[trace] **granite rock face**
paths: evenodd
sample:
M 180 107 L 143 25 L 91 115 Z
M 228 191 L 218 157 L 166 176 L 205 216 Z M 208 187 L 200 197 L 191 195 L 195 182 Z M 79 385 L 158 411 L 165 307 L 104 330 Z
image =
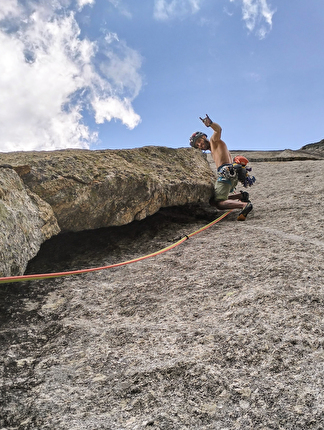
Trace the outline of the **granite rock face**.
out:
M 0 163 L 5 189 L 14 191 L 9 193 L 10 199 L 6 201 L 0 195 L 2 211 L 8 211 L 2 217 L 0 234 L 7 247 L 2 247 L 4 255 L 3 272 L 7 275 L 19 273 L 25 268 L 28 257 L 36 254 L 41 243 L 58 232 L 79 231 L 127 224 L 135 220 L 140 220 L 155 213 L 162 207 L 179 206 L 192 203 L 208 202 L 213 192 L 214 175 L 205 156 L 198 150 L 187 148 L 175 149 L 151 146 L 129 150 L 66 150 L 47 152 L 21 152 L 0 154 Z M 24 256 L 17 257 L 13 265 L 11 256 L 20 253 L 20 249 Z M 30 245 L 30 235 L 38 238 Z M 17 236 L 14 242 L 8 239 L 13 234 Z M 25 221 L 31 221 L 29 228 L 25 227 Z M 53 212 L 57 222 L 53 222 Z
M 80 275 L 0 286 L 0 429 L 35 430 L 194 430 L 324 430 L 324 380 L 323 376 L 324 340 L 324 223 L 324 185 L 313 172 L 323 172 L 324 160 L 251 163 L 257 182 L 249 191 L 254 208 L 245 222 L 236 222 L 236 210 L 219 223 L 190 238 L 179 246 L 157 256 L 117 268 Z M 124 226 L 57 235 L 45 243 L 37 257 L 28 265 L 29 274 L 97 267 L 133 259 L 161 249 L 206 225 L 211 219 L 196 218 L 184 207 L 164 209 L 150 217 Z
M 80 150 L 67 150 L 48 152 L 5 153 L 5 162 L 11 164 L 28 188 L 51 206 L 62 231 L 79 231 L 110 226 L 124 225 L 134 220 L 140 220 L 155 213 L 162 207 L 183 205 L 188 203 L 207 202 L 213 193 L 213 184 L 214 176 L 205 157 L 197 150 L 189 148 L 175 149 L 154 146 L 128 150 L 104 150 L 100 151 Z
M 25 271 L 28 261 L 36 255 L 42 243 L 47 239 L 58 233 L 60 230 L 53 212 L 50 206 L 36 195 L 26 188 L 17 174 L 14 170 L 6 168 L 0 168 L 0 276 L 20 275 Z

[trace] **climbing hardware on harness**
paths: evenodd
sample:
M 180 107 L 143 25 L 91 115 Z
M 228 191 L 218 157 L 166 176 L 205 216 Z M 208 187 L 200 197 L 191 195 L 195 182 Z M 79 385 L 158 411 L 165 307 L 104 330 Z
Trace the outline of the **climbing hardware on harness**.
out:
M 237 175 L 238 181 L 242 183 L 244 187 L 252 186 L 255 182 L 256 180 L 254 176 L 248 174 L 250 173 L 247 172 L 251 172 L 252 168 L 250 168 L 246 167 L 249 161 L 246 157 L 239 155 L 234 157 L 233 163 L 233 167 L 237 173 Z

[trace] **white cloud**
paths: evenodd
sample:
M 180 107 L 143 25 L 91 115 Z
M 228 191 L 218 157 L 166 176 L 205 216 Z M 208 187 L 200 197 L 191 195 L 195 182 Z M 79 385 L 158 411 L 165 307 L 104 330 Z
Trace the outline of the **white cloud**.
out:
M 12 17 L 18 15 L 20 12 L 20 8 L 17 0 L 2 0 L 1 2 L 0 15 L 0 20 L 1 20 L 8 17 Z
M 128 98 L 123 100 L 112 97 L 101 99 L 98 96 L 93 102 L 93 106 L 96 112 L 95 116 L 96 122 L 100 124 L 107 120 L 109 121 L 114 118 L 119 117 L 126 126 L 131 129 L 135 127 L 140 121 L 140 117 L 134 111 Z
M 118 48 L 116 47 L 102 51 L 109 60 L 101 63 L 100 69 L 104 75 L 109 76 L 110 81 L 114 83 L 114 87 L 119 89 L 121 93 L 129 92 L 131 98 L 136 97 L 140 92 L 142 85 L 142 78 L 136 71 L 141 67 L 142 59 L 138 52 L 128 47 L 123 41 L 119 41 L 117 37 L 118 44 Z M 108 36 L 106 39 L 110 44 L 115 41 Z
M 275 10 L 271 10 L 270 6 L 268 5 L 267 0 L 239 0 L 242 4 L 242 13 L 243 19 L 247 28 L 251 32 L 256 31 L 256 32 L 260 39 L 263 39 L 269 32 L 272 28 L 272 20 Z M 230 0 L 231 3 L 237 0 Z
M 154 0 L 154 18 L 158 20 L 166 20 L 174 18 L 181 17 L 198 12 L 200 8 L 200 4 L 201 4 L 203 0 Z
M 95 2 L 95 0 L 77 0 L 77 3 L 80 11 L 84 6 L 89 5 L 93 5 Z
M 65 148 L 87 148 L 98 137 L 84 123 L 85 110 L 91 111 L 96 121 L 100 123 L 106 120 L 118 119 L 129 128 L 134 128 L 141 120 L 132 107 L 132 101 L 138 94 L 142 85 L 141 77 L 138 71 L 141 66 L 141 57 L 123 42 L 118 40 L 118 36 L 96 43 L 80 37 L 80 30 L 73 11 L 59 13 L 63 0 L 56 2 L 56 9 L 49 9 L 47 2 L 38 4 L 32 8 L 30 3 L 23 7 L 21 2 L 5 0 L 0 23 L 0 43 L 1 47 L 0 66 L 0 151 L 33 150 L 49 150 Z M 79 0 L 79 5 L 84 4 L 92 2 L 84 0 Z M 13 4 L 20 7 L 12 8 Z

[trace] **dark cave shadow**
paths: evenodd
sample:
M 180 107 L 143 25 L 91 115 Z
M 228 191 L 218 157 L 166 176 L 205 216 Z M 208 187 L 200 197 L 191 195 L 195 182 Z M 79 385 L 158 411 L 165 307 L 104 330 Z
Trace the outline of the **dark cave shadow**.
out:
M 75 270 L 75 262 L 82 265 L 99 258 L 104 252 L 106 256 L 113 253 L 122 254 L 127 249 L 131 249 L 137 246 L 140 241 L 153 242 L 157 235 L 164 236 L 167 242 L 174 240 L 179 227 L 199 222 L 210 222 L 216 218 L 217 214 L 214 208 L 197 204 L 192 204 L 179 207 L 162 208 L 155 214 L 140 221 L 134 221 L 126 225 L 121 226 L 101 228 L 93 230 L 87 230 L 79 232 L 72 232 L 62 233 L 55 236 L 43 243 L 38 253 L 28 264 L 25 274 L 46 273 L 57 271 Z

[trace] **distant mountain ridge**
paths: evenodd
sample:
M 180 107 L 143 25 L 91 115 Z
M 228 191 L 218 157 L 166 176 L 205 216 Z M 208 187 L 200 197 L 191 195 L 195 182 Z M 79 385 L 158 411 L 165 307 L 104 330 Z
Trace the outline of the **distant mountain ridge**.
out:
M 324 139 L 322 139 L 322 140 L 318 142 L 305 145 L 301 148 L 301 150 L 305 150 L 311 152 L 324 155 Z

